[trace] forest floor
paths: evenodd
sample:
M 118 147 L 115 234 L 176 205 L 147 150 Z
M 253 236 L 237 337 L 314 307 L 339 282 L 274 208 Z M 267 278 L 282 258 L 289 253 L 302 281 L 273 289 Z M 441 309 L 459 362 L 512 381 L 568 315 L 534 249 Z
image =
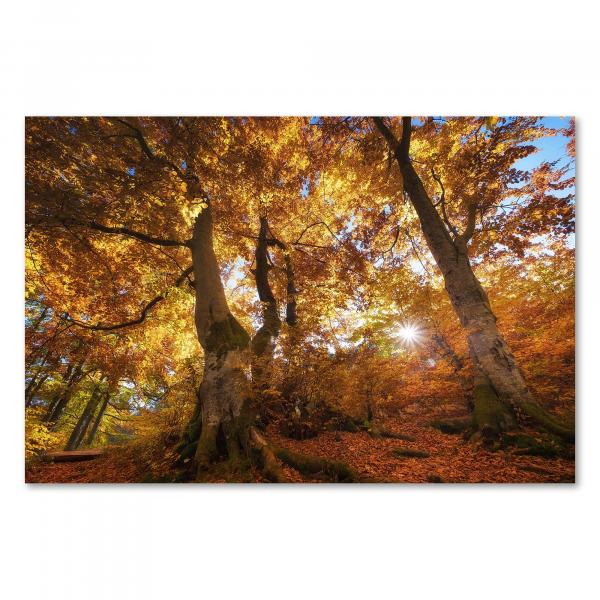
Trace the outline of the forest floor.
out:
M 419 483 L 432 482 L 463 483 L 518 483 L 575 482 L 575 461 L 564 458 L 547 458 L 532 456 L 516 455 L 509 451 L 490 452 L 477 445 L 464 441 L 460 434 L 452 435 L 445 434 L 427 425 L 432 418 L 446 418 L 460 415 L 423 413 L 417 409 L 409 410 L 396 417 L 388 417 L 379 423 L 389 431 L 413 437 L 414 442 L 385 438 L 374 438 L 365 431 L 355 433 L 326 431 L 313 438 L 299 441 L 282 436 L 274 424 L 268 428 L 268 438 L 279 446 L 301 453 L 347 463 L 363 480 L 393 483 Z M 106 449 L 105 454 L 93 460 L 81 462 L 49 463 L 37 463 L 27 468 L 25 480 L 29 483 L 120 483 L 148 481 L 147 476 L 132 447 L 125 445 Z M 392 453 L 396 448 L 427 452 L 427 457 L 397 457 Z M 320 480 L 307 478 L 291 468 L 284 468 L 286 475 L 294 482 L 315 482 Z M 228 478 L 221 473 L 208 474 L 207 482 L 224 482 Z M 254 481 L 261 481 L 260 473 L 254 472 Z

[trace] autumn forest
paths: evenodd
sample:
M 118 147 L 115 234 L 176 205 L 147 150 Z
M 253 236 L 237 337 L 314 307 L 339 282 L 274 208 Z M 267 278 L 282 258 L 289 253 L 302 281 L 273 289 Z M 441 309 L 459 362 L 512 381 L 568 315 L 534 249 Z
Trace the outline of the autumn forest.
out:
M 569 117 L 127 117 L 27 117 L 25 130 L 25 480 L 34 483 L 217 483 L 512 483 L 575 482 L 575 122 Z

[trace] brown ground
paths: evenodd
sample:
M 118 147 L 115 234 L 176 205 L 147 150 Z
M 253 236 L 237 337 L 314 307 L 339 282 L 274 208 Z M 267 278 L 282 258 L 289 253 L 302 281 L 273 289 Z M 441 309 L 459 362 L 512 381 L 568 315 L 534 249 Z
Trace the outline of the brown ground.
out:
M 559 458 L 550 459 L 528 456 L 514 456 L 507 452 L 489 452 L 463 441 L 461 435 L 446 435 L 432 428 L 426 428 L 388 421 L 385 426 L 394 432 L 409 435 L 415 438 L 414 442 L 389 439 L 374 439 L 367 432 L 337 434 L 328 431 L 312 439 L 301 441 L 291 440 L 272 434 L 272 440 L 295 451 L 345 462 L 362 476 L 384 482 L 403 483 L 423 483 L 437 476 L 445 482 L 462 483 L 514 483 L 575 482 L 575 461 Z M 397 458 L 392 453 L 393 448 L 406 448 L 428 452 L 429 458 Z
M 575 482 L 575 462 L 567 459 L 517 456 L 505 451 L 490 452 L 464 441 L 460 435 L 446 435 L 424 424 L 432 415 L 406 414 L 402 417 L 386 419 L 384 424 L 387 429 L 414 437 L 414 442 L 389 439 L 375 439 L 365 432 L 354 433 L 326 431 L 314 438 L 301 441 L 291 440 L 280 435 L 275 427 L 269 427 L 269 437 L 274 443 L 298 452 L 346 462 L 364 479 L 395 483 L 423 483 L 438 478 L 450 483 L 518 483 Z M 106 454 L 92 461 L 69 463 L 39 463 L 26 470 L 27 483 L 115 483 L 140 482 L 144 480 L 143 470 L 129 447 L 109 448 Z M 428 458 L 398 458 L 391 453 L 394 448 L 406 448 L 429 452 Z M 292 469 L 286 467 L 285 471 L 294 482 L 312 482 Z M 223 474 L 215 474 L 209 481 L 224 481 Z

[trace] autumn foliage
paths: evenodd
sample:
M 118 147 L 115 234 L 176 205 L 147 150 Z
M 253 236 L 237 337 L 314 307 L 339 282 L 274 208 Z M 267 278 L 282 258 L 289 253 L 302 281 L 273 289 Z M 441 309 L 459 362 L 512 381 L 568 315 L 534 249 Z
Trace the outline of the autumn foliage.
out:
M 396 482 L 573 481 L 574 466 L 571 430 L 575 407 L 574 121 L 531 117 L 415 117 L 411 118 L 329 117 L 160 117 L 37 117 L 26 119 L 25 449 L 28 481 L 392 481 Z M 465 259 L 504 346 L 529 391 L 521 404 L 498 385 L 473 321 L 436 248 L 436 230 Z M 220 416 L 210 451 L 201 457 L 214 390 L 229 384 L 227 372 L 243 381 L 239 415 Z M 515 423 L 492 433 L 481 420 L 481 374 Z M 106 448 L 104 456 L 90 462 L 51 464 L 53 451 Z M 433 232 L 418 201 L 429 200 L 438 228 Z M 423 193 L 406 179 L 413 168 Z M 408 126 L 411 130 L 409 150 L 402 154 Z

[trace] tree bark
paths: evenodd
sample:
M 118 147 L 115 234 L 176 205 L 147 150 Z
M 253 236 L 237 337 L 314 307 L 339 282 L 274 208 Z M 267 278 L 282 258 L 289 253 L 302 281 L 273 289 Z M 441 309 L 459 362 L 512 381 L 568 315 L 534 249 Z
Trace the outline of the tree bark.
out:
M 249 396 L 249 382 L 247 374 L 249 365 L 249 335 L 230 312 L 226 299 L 213 244 L 213 223 L 210 203 L 196 218 L 191 245 L 196 294 L 195 323 L 199 341 L 204 351 L 204 376 L 198 393 L 201 410 L 201 430 L 195 456 L 197 466 L 199 471 L 221 454 L 235 458 L 246 443 L 247 429 L 244 422 Z
M 44 419 L 45 422 L 56 424 L 67 406 L 73 392 L 75 385 L 83 378 L 83 361 L 78 363 L 69 365 L 65 376 L 66 384 L 65 388 L 59 393 L 49 407 Z
M 574 439 L 574 432 L 547 413 L 535 402 L 511 351 L 498 329 L 495 317 L 486 294 L 472 269 L 467 250 L 467 244 L 473 234 L 475 213 L 470 210 L 469 221 L 463 234 L 452 237 L 428 195 L 419 176 L 414 168 L 409 155 L 411 130 L 411 117 L 403 117 L 403 133 L 399 143 L 380 117 L 373 120 L 394 154 L 402 175 L 404 188 L 418 216 L 423 234 L 436 263 L 443 276 L 446 289 L 454 309 L 466 331 L 471 352 L 475 362 L 499 399 L 509 405 L 517 418 L 529 417 L 546 429 L 569 440 Z M 508 426 L 507 421 L 501 420 L 497 425 Z
M 50 349 L 47 349 L 39 364 L 35 370 L 31 364 L 31 371 L 33 372 L 30 380 L 26 387 L 25 394 L 25 404 L 27 408 L 31 405 L 34 395 L 49 376 L 49 372 L 43 372 L 44 367 L 46 366 L 50 353 Z
M 463 357 L 458 355 L 441 332 L 437 330 L 430 336 L 435 345 L 437 353 L 440 357 L 448 362 L 451 366 L 458 380 L 468 408 L 472 411 L 474 407 L 473 398 L 473 377 L 466 365 Z
M 73 430 L 65 447 L 65 451 L 77 450 L 81 443 L 91 420 L 101 398 L 101 383 L 96 384 L 88 401 L 78 421 Z
M 43 384 L 47 379 L 49 377 L 49 373 L 45 373 L 41 374 L 37 373 L 32 379 L 28 385 L 26 391 L 25 399 L 26 401 L 26 407 L 29 407 L 32 403 L 33 399 Z
M 103 400 L 99 410 L 94 421 L 93 425 L 88 434 L 86 441 L 86 445 L 89 446 L 93 443 L 94 440 L 99 427 L 109 403 L 110 397 L 109 391 L 105 391 L 103 396 Z
M 268 259 L 268 222 L 266 217 L 260 217 L 260 230 L 255 253 L 256 268 L 253 270 L 259 299 L 262 305 L 263 319 L 262 325 L 251 340 L 252 360 L 252 373 L 253 383 L 258 393 L 269 387 L 271 381 L 273 357 L 276 339 L 279 335 L 281 326 L 277 303 L 269 282 L 269 272 L 271 268 Z

